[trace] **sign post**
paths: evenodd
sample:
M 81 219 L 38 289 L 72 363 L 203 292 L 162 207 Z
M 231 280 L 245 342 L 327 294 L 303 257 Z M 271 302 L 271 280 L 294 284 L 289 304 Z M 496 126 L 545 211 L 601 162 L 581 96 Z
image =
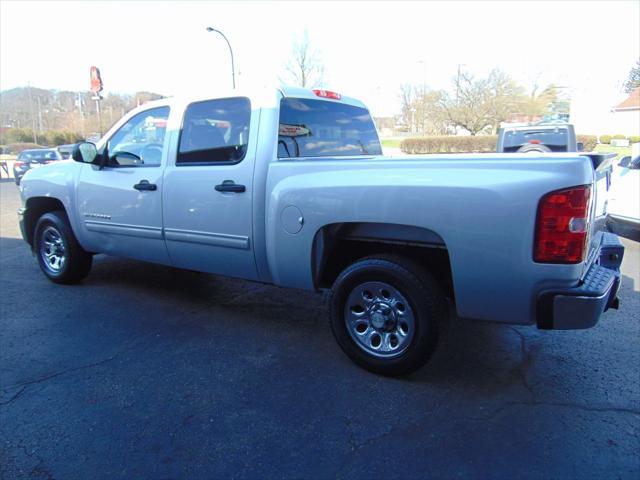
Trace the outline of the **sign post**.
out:
M 99 94 L 103 89 L 103 83 L 101 77 L 99 68 L 93 65 L 90 70 L 90 80 L 91 90 L 94 95 L 92 98 L 96 103 L 96 111 L 98 116 L 99 122 L 99 133 L 101 137 L 103 133 L 102 118 L 101 113 L 100 102 L 103 97 Z

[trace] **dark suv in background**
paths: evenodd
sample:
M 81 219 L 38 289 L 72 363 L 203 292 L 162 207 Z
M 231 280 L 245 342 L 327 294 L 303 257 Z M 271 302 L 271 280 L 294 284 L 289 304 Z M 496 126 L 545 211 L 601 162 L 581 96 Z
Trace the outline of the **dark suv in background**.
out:
M 13 172 L 16 185 L 19 185 L 22 178 L 26 172 L 33 168 L 37 168 L 43 165 L 56 161 L 63 160 L 62 156 L 58 150 L 54 149 L 33 149 L 22 151 L 19 155 L 13 166 Z
M 501 128 L 498 133 L 497 152 L 511 153 L 516 152 L 522 153 L 531 152 L 573 152 L 582 151 L 582 145 L 577 142 L 573 124 L 539 124 L 533 125 Z

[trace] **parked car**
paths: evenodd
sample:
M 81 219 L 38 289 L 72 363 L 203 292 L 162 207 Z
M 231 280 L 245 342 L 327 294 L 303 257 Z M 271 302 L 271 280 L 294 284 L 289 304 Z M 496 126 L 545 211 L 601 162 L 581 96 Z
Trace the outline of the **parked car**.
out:
M 614 171 L 612 182 L 613 186 L 608 207 L 608 225 L 610 230 L 620 235 L 640 242 L 640 143 L 633 144 L 632 155 L 621 159 Z
M 55 149 L 31 149 L 22 151 L 18 156 L 13 166 L 13 172 L 16 185 L 20 185 L 23 176 L 30 170 L 62 159 L 62 155 Z
M 64 145 L 60 145 L 56 147 L 58 151 L 61 155 L 64 160 L 70 159 L 75 145 L 76 144 L 66 144 Z
M 439 332 L 453 305 L 459 317 L 553 329 L 591 328 L 607 308 L 616 307 L 623 248 L 616 235 L 604 231 L 604 200 L 595 185 L 607 186 L 610 166 L 597 155 L 543 154 L 529 158 L 514 154 L 475 154 L 384 157 L 374 123 L 363 103 L 330 91 L 283 88 L 248 94 L 235 90 L 231 96 L 162 99 L 139 107 L 117 122 L 97 144 L 80 143 L 74 151 L 74 160 L 32 171 L 23 181 L 20 226 L 45 276 L 57 283 L 75 283 L 88 275 L 95 252 L 289 287 L 330 292 L 330 323 L 338 344 L 353 361 L 372 371 L 387 375 L 404 374 L 422 366 L 434 350 Z
M 502 128 L 499 130 L 496 151 L 508 153 L 516 152 L 520 153 L 535 152 L 539 153 L 560 152 L 575 152 L 582 151 L 583 145 L 577 142 L 573 124 L 563 123 L 556 124 L 543 124 Z

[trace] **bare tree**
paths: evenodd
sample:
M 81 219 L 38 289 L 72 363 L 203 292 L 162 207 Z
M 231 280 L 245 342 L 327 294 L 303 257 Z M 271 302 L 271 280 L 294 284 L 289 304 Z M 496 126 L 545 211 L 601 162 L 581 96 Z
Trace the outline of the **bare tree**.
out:
M 321 86 L 324 81 L 324 68 L 321 55 L 319 51 L 312 48 L 310 44 L 307 31 L 305 31 L 300 39 L 294 40 L 291 52 L 291 57 L 285 66 L 287 80 L 296 84 L 302 87 L 307 87 Z
M 508 75 L 498 69 L 493 69 L 486 79 L 476 79 L 467 72 L 461 72 L 453 81 L 457 99 L 448 94 L 444 94 L 440 103 L 451 123 L 465 129 L 474 135 L 492 130 L 496 131 L 501 122 L 507 120 L 510 115 L 518 111 L 522 96 L 522 88 L 515 83 Z
M 636 63 L 636 64 L 630 71 L 627 79 L 624 84 L 623 88 L 625 93 L 629 94 L 633 92 L 635 88 L 640 87 L 640 57 Z
M 408 127 L 410 131 L 414 132 L 415 122 L 415 118 L 413 88 L 410 84 L 402 84 L 400 87 L 399 97 L 401 102 L 401 117 L 402 123 Z
M 536 80 L 528 95 L 522 95 L 520 112 L 527 116 L 528 121 L 531 121 L 534 117 L 544 115 L 550 112 L 558 99 L 558 94 L 557 87 L 552 84 L 542 89 L 541 89 Z

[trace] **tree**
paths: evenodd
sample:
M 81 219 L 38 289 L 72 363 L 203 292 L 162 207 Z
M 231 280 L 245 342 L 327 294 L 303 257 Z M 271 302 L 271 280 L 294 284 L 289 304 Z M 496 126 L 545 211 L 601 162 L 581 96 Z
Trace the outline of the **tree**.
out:
M 413 92 L 413 87 L 409 84 L 402 84 L 400 87 L 400 91 L 399 96 L 401 103 L 401 119 L 402 123 L 408 127 L 410 131 L 414 131 L 415 121 L 414 103 Z
M 536 81 L 528 95 L 523 95 L 521 99 L 520 113 L 521 113 L 527 116 L 528 121 L 532 121 L 534 117 L 542 116 L 549 113 L 553 110 L 553 106 L 558 102 L 558 93 L 556 85 L 551 84 L 541 90 L 537 81 Z
M 431 90 L 424 85 L 417 87 L 407 84 L 400 85 L 399 97 L 401 102 L 401 113 L 400 118 L 402 123 L 408 127 L 410 132 L 419 133 L 426 135 L 435 135 L 447 133 L 448 119 L 440 104 L 443 92 Z
M 454 80 L 454 85 L 456 94 L 454 99 L 449 93 L 444 93 L 441 104 L 448 118 L 453 125 L 464 128 L 472 135 L 480 133 L 492 125 L 486 101 L 487 97 L 485 93 L 486 87 L 486 82 L 479 80 L 475 80 L 472 75 L 462 71 Z
M 640 87 L 640 57 L 636 63 L 636 64 L 630 71 L 627 79 L 624 84 L 624 93 L 630 94 L 635 88 Z
M 446 114 L 441 105 L 444 92 L 431 90 L 423 86 L 416 88 L 414 97 L 416 130 L 420 132 L 424 135 L 438 135 L 445 134 L 447 130 L 448 119 Z
M 287 74 L 287 79 L 297 85 L 308 88 L 322 85 L 324 81 L 324 68 L 320 52 L 311 48 L 307 31 L 305 31 L 301 39 L 294 40 L 291 52 L 291 57 L 285 66 Z
M 477 79 L 467 72 L 462 71 L 453 81 L 455 92 L 455 98 L 451 94 L 443 93 L 440 103 L 449 120 L 453 125 L 464 128 L 472 135 L 489 131 L 496 131 L 500 124 L 518 110 L 523 91 L 508 75 L 498 69 L 493 69 L 486 79 Z

